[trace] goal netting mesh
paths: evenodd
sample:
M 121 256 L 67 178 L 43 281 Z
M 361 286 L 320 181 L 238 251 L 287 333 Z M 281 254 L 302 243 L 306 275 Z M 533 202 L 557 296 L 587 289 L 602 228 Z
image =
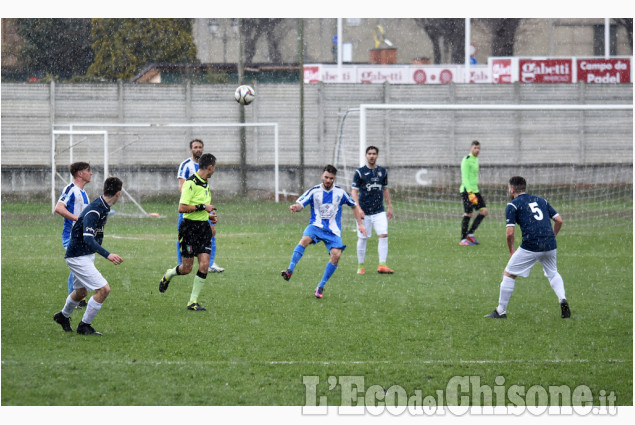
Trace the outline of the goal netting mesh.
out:
M 53 129 L 51 164 L 51 200 L 53 209 L 63 187 L 72 180 L 68 168 L 71 163 L 77 161 L 89 162 L 94 173 L 92 180 L 85 188 L 91 200 L 99 196 L 106 177 L 112 175 L 120 177 L 124 182 L 123 193 L 115 208 L 116 214 L 132 216 L 147 216 L 152 211 L 146 211 L 142 201 L 159 193 L 169 192 L 178 193 L 177 171 L 180 163 L 190 156 L 188 142 L 195 138 L 205 141 L 204 152 L 214 153 L 218 162 L 217 169 L 223 170 L 214 180 L 215 185 L 223 184 L 223 191 L 238 193 L 242 190 L 240 183 L 243 179 L 247 182 L 250 197 L 276 199 L 290 192 L 291 183 L 285 180 L 279 181 L 278 123 L 135 123 L 74 123 L 55 125 Z M 241 145 L 244 139 L 244 159 Z
M 479 187 L 488 205 L 490 218 L 502 220 L 508 199 L 507 182 L 511 176 L 520 175 L 528 180 L 528 192 L 544 197 L 571 223 L 586 226 L 632 224 L 632 190 L 633 128 L 632 105 L 498 105 L 444 105 L 440 108 L 430 105 L 362 105 L 359 110 L 350 110 L 341 122 L 334 154 L 336 166 L 342 170 L 338 175 L 338 183 L 350 191 L 353 174 L 363 161 L 365 147 L 373 145 L 379 148 L 378 164 L 388 168 L 390 189 L 397 217 L 414 226 L 442 226 L 451 221 L 455 232 L 463 212 L 459 190 L 461 181 L 460 162 L 469 152 L 471 141 L 477 140 L 481 142 Z

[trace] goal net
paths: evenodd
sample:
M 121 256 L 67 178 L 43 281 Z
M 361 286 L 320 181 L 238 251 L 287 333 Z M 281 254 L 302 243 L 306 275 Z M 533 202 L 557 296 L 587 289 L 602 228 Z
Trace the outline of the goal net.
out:
M 350 190 L 355 169 L 365 164 L 365 148 L 371 145 L 379 148 L 378 164 L 389 170 L 389 185 L 397 219 L 417 227 L 448 225 L 459 236 L 459 224 L 463 211 L 459 189 L 461 182 L 460 162 L 469 152 L 472 140 L 481 142 L 479 188 L 486 201 L 491 219 L 503 219 L 505 206 L 508 201 L 507 182 L 511 176 L 520 175 L 528 180 L 528 192 L 544 197 L 570 222 L 587 226 L 632 224 L 632 190 L 633 126 L 632 105 L 417 105 L 371 104 L 350 111 L 341 123 L 334 155 L 336 167 L 344 169 L 338 176 L 338 183 Z
M 177 173 L 179 164 L 189 156 L 189 141 L 196 138 L 204 141 L 204 151 L 215 154 L 219 165 L 212 186 L 222 187 L 224 192 L 240 192 L 243 177 L 250 196 L 277 200 L 286 190 L 280 190 L 278 158 L 278 123 L 128 123 L 73 123 L 53 125 L 51 151 L 51 203 L 54 208 L 62 188 L 72 180 L 68 168 L 73 161 L 89 162 L 94 173 L 91 183 L 85 187 L 91 201 L 100 195 L 103 182 L 108 175 L 116 175 L 124 181 L 123 193 L 115 208 L 117 215 L 148 216 L 149 211 L 144 209 L 142 200 L 178 191 Z M 244 139 L 244 156 L 240 146 Z

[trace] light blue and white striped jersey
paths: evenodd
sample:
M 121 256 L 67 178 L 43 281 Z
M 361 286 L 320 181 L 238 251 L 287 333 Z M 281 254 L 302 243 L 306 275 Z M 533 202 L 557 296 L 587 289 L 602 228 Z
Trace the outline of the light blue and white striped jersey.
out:
M 193 175 L 199 169 L 199 165 L 190 158 L 188 158 L 181 163 L 178 170 L 177 178 L 187 179 Z
M 341 225 L 342 205 L 348 205 L 354 207 L 356 204 L 352 197 L 342 188 L 334 185 L 330 191 L 326 191 L 321 184 L 308 190 L 296 201 L 304 207 L 311 204 L 311 213 L 310 224 L 323 229 L 341 237 Z
M 76 186 L 73 182 L 65 186 L 58 201 L 64 204 L 67 210 L 78 217 L 84 209 L 89 203 L 88 197 L 85 191 Z M 71 230 L 74 223 L 71 219 L 64 218 L 64 222 L 62 236 L 63 241 L 70 239 Z

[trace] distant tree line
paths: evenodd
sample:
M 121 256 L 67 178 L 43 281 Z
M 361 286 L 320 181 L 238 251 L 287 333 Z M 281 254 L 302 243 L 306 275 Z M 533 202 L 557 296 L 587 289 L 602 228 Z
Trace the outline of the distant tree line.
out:
M 24 42 L 19 55 L 21 67 L 34 74 L 45 74 L 54 78 L 73 79 L 104 80 L 109 81 L 132 78 L 146 65 L 153 62 L 176 63 L 196 63 L 196 48 L 192 34 L 192 20 L 185 19 L 40 19 L 17 19 L 17 32 Z
M 16 19 L 17 31 L 24 42 L 19 53 L 19 65 L 28 72 L 35 75 L 46 75 L 51 78 L 112 81 L 120 79 L 130 79 L 139 73 L 144 66 L 154 62 L 165 63 L 198 63 L 192 31 L 193 19 L 79 19 L 23 18 Z M 465 20 L 461 18 L 412 18 L 425 31 L 433 45 L 433 63 L 438 64 L 444 60 L 450 63 L 463 63 L 465 59 Z M 271 63 L 282 64 L 281 40 L 284 35 L 279 24 L 284 20 L 280 18 L 251 19 L 244 19 L 240 30 L 243 37 L 246 63 L 252 63 L 260 37 L 266 38 L 269 59 Z M 475 25 L 485 25 L 491 34 L 491 51 L 493 56 L 513 56 L 517 32 L 522 19 L 514 18 L 489 19 L 478 18 L 473 20 Z M 612 18 L 615 24 L 626 29 L 629 42 L 632 47 L 633 18 Z

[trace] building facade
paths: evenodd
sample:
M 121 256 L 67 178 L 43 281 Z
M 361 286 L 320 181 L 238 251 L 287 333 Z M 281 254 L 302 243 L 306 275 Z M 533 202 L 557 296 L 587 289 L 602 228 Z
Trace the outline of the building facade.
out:
M 584 19 L 533 19 L 523 18 L 517 30 L 514 45 L 514 56 L 604 56 L 604 18 Z M 427 33 L 412 18 L 343 18 L 342 24 L 344 63 L 369 63 L 371 50 L 375 48 L 380 26 L 383 31 L 383 39 L 388 40 L 397 49 L 396 64 L 410 64 L 418 60 L 433 59 L 433 45 Z M 199 18 L 194 20 L 193 31 L 198 50 L 198 59 L 204 63 L 237 63 L 239 47 L 238 19 Z M 303 20 L 304 46 L 304 63 L 328 63 L 336 62 L 333 39 L 337 34 L 337 18 L 312 18 Z M 275 36 L 284 63 L 298 63 L 298 33 L 299 19 L 283 19 L 272 31 L 258 38 L 254 63 L 270 63 L 272 54 L 266 38 Z M 478 64 L 486 64 L 488 56 L 492 56 L 491 40 L 492 34 L 488 26 L 478 18 L 471 22 L 471 43 L 475 48 L 474 58 Z M 632 55 L 633 51 L 626 29 L 611 22 L 611 55 Z M 441 63 L 450 63 L 448 51 L 442 51 Z

